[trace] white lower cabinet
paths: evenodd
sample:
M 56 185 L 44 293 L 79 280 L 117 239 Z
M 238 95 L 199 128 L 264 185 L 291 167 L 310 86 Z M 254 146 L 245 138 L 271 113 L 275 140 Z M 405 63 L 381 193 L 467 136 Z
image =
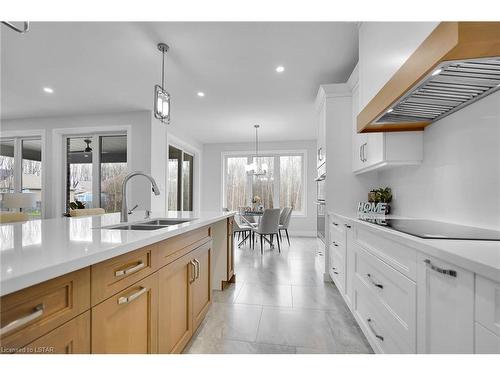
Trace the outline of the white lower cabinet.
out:
M 475 353 L 491 354 L 490 353 L 500 354 L 500 283 L 495 282 L 486 278 L 476 275 L 475 294 Z
M 475 323 L 475 353 L 480 354 L 500 354 L 500 336 L 498 336 L 492 332 L 485 328 L 479 323 Z
M 474 352 L 474 274 L 471 272 L 436 258 L 419 253 L 417 257 L 417 335 L 417 353 L 453 353 L 457 354 Z

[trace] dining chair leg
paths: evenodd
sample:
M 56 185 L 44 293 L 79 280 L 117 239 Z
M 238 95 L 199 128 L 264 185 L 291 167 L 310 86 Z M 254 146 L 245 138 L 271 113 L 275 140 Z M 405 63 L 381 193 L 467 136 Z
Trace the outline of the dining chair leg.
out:
M 263 253 L 263 236 L 261 233 L 260 238 L 261 252 L 262 255 Z
M 277 234 L 276 239 L 277 237 L 277 241 L 279 253 L 281 253 L 280 240 L 279 236 Z
M 270 242 L 271 246 L 273 246 L 273 242 L 274 236 L 273 234 L 270 234 Z
M 288 229 L 285 229 L 286 236 L 288 241 L 289 247 L 290 245 L 290 241 L 288 231 Z
M 281 234 L 282 229 L 279 229 L 278 233 L 280 238 L 281 241 L 282 239 L 282 232 Z

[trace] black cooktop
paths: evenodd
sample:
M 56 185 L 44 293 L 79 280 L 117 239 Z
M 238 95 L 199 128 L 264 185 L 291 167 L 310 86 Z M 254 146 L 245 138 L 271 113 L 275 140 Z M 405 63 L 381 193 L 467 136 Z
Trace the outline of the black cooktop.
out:
M 425 239 L 442 239 L 465 240 L 479 240 L 500 241 L 500 231 L 459 225 L 423 219 L 361 219 L 370 222 Z

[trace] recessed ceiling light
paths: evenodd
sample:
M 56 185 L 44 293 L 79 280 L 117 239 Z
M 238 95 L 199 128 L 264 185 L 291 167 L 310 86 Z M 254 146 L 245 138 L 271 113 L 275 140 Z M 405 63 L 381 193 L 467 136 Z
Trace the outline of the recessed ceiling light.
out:
M 205 95 L 205 93 L 203 92 L 199 92 L 198 91 L 197 96 L 202 97 L 206 96 Z
M 45 93 L 50 93 L 51 95 L 54 91 L 52 88 L 48 87 L 44 87 L 43 90 Z
M 440 69 L 436 69 L 432 74 L 432 76 L 434 76 L 440 74 L 442 71 L 442 69 L 438 68 Z
M 275 68 L 276 72 L 280 73 L 284 72 L 285 69 L 284 66 L 279 66 Z

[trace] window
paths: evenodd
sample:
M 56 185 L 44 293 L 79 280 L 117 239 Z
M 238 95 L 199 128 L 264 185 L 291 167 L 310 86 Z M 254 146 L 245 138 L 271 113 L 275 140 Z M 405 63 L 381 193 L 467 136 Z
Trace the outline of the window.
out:
M 175 211 L 193 211 L 193 186 L 194 156 L 180 149 L 173 146 L 169 146 L 168 165 L 168 169 L 167 173 L 168 179 L 168 210 Z
M 68 211 L 70 202 L 81 201 L 86 208 L 101 207 L 108 213 L 120 211 L 122 202 L 121 188 L 124 178 L 128 172 L 127 165 L 127 135 L 94 135 L 66 137 L 66 206 Z
M 0 140 L 0 192 L 3 198 L 4 194 L 19 192 L 35 194 L 35 199 L 36 203 L 34 207 L 19 208 L 33 218 L 41 218 L 42 214 L 42 145 L 41 138 L 23 138 L 18 137 L 10 139 L 4 139 Z M 0 200 L 0 208 L 2 211 L 9 210 L 4 205 Z
M 237 210 L 241 207 L 248 206 L 253 206 L 252 201 L 254 197 L 258 196 L 264 208 L 282 207 L 292 207 L 294 214 L 305 214 L 304 192 L 305 164 L 305 152 L 286 152 L 260 156 L 258 159 L 252 156 L 238 155 L 224 155 L 223 193 L 224 206 L 231 210 Z M 260 166 L 267 164 L 268 170 L 265 176 L 256 176 L 246 175 L 245 166 L 253 162 Z

